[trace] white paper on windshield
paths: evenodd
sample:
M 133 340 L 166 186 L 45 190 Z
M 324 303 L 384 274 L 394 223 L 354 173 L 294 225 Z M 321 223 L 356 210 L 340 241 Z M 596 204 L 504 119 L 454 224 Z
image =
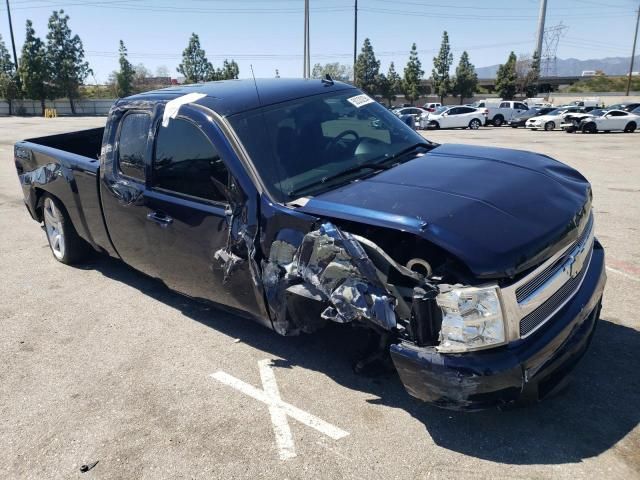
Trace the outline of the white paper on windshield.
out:
M 357 108 L 359 108 L 365 105 L 372 103 L 374 103 L 375 100 L 365 94 L 361 94 L 353 97 L 348 98 L 347 101 L 349 102 Z

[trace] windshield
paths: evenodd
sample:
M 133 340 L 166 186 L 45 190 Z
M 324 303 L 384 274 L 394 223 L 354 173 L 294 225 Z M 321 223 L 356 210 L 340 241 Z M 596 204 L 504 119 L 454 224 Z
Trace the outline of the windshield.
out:
M 566 108 L 557 108 L 546 113 L 546 115 L 558 115 L 563 112 L 567 110 Z
M 440 106 L 435 109 L 433 113 L 436 114 L 440 114 L 448 110 L 450 108 L 445 106 Z
M 266 188 L 277 201 L 286 202 L 298 197 L 297 193 L 304 190 L 307 194 L 307 186 L 317 186 L 308 193 L 317 193 L 372 172 L 370 168 L 357 169 L 359 165 L 385 160 L 417 144 L 428 142 L 382 105 L 354 89 L 317 95 L 233 115 L 229 120 L 245 147 Z M 338 174 L 351 170 L 344 178 Z
M 589 112 L 590 115 L 600 117 L 598 116 L 602 116 L 606 111 L 607 110 L 600 109 L 596 109 Z

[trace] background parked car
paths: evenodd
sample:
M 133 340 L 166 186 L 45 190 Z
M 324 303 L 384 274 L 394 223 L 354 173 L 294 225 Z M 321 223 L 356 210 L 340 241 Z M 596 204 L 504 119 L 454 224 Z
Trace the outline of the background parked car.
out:
M 406 107 L 393 110 L 393 113 L 402 118 L 406 115 L 410 115 L 413 119 L 414 125 L 418 127 L 420 126 L 421 118 L 426 116 L 430 113 L 423 108 L 419 107 Z
M 448 107 L 444 106 L 431 113 L 426 118 L 421 116 L 422 128 L 432 128 L 436 129 L 443 128 L 465 128 L 476 129 L 486 124 L 486 114 L 485 109 L 465 106 L 458 106 Z
M 595 133 L 599 131 L 623 131 L 627 133 L 633 133 L 640 123 L 640 116 L 623 110 L 603 110 L 600 115 L 590 115 L 580 120 L 580 123 L 573 130 L 565 128 L 565 131 L 579 131 L 585 133 Z
M 544 115 L 533 117 L 527 120 L 525 126 L 533 130 L 543 129 L 547 131 L 556 129 L 563 123 L 564 115 L 571 113 L 584 113 L 584 107 L 575 106 L 574 104 L 569 106 L 561 106 Z
M 512 118 L 509 123 L 512 128 L 525 127 L 526 121 L 533 117 L 544 115 L 554 110 L 556 107 L 532 107 L 526 111 Z
M 432 103 L 428 102 L 424 104 L 422 108 L 423 108 L 429 112 L 434 112 L 434 111 L 442 106 L 441 103 Z
M 606 110 L 620 110 L 630 112 L 640 107 L 640 103 L 617 103 L 619 104 L 614 104 L 607 107 L 606 106 Z
M 506 101 L 498 99 L 496 100 L 491 99 L 489 100 L 481 100 L 471 105 L 477 108 L 487 108 L 487 117 L 488 123 L 490 123 L 497 127 L 501 126 L 512 119 L 512 117 L 520 115 L 530 108 L 525 103 L 517 101 Z

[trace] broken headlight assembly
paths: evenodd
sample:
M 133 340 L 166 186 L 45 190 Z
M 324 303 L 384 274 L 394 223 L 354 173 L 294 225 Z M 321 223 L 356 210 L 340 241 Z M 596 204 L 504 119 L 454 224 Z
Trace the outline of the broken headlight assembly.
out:
M 439 337 L 440 343 L 436 348 L 440 353 L 457 353 L 494 347 L 505 343 L 505 329 L 498 287 L 494 285 L 483 287 L 469 287 L 441 285 L 440 292 L 436 297 L 436 302 L 442 311 L 442 323 Z

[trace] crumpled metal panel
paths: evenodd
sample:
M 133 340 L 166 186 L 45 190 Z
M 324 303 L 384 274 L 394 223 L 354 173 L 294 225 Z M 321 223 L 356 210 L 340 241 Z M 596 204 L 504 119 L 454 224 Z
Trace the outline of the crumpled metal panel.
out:
M 282 334 L 295 334 L 300 329 L 288 321 L 284 292 L 292 285 L 303 283 L 321 295 L 329 305 L 320 315 L 323 319 L 344 323 L 360 320 L 368 320 L 388 331 L 396 326 L 395 298 L 390 295 L 380 280 L 375 266 L 357 240 L 351 235 L 340 230 L 331 223 L 324 223 L 317 229 L 306 234 L 290 229 L 283 229 L 271 246 L 269 260 L 262 263 L 262 278 L 275 329 Z

